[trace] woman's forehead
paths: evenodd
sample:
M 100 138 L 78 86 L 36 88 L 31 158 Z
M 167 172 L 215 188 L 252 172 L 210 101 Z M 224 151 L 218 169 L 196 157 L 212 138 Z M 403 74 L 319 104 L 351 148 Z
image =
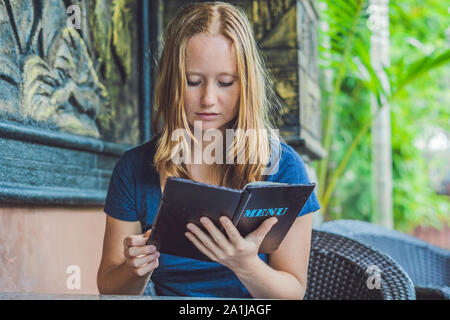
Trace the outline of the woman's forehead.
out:
M 231 40 L 222 35 L 215 35 L 197 34 L 189 39 L 186 48 L 185 60 L 187 73 L 192 74 L 204 74 L 205 70 L 204 69 L 214 70 L 216 74 L 222 74 L 237 75 L 236 57 L 235 54 L 234 46 Z

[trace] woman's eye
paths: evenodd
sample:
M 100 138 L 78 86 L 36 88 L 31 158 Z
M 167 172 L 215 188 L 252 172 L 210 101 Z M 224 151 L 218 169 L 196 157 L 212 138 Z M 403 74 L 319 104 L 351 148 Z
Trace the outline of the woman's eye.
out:
M 220 86 L 225 87 L 229 87 L 233 85 L 234 81 L 230 82 L 219 82 Z M 187 82 L 189 86 L 197 86 L 201 84 L 201 81 L 194 82 L 190 81 Z
M 228 87 L 232 85 L 233 85 L 234 81 L 232 82 L 227 83 L 221 82 L 220 81 L 220 85 L 224 87 Z
M 201 83 L 199 82 L 201 81 L 193 82 L 188 81 L 188 85 L 191 86 L 197 86 Z

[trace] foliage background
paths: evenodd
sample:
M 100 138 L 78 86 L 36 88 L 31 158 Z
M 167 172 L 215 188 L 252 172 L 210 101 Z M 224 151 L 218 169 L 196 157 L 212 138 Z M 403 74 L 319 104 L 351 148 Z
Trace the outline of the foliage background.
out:
M 450 209 L 448 196 L 438 195 L 432 187 L 429 174 L 430 168 L 421 150 L 416 147 L 416 140 L 424 136 L 429 128 L 438 127 L 450 133 L 449 121 L 450 87 L 450 66 L 448 61 L 436 67 L 428 68 L 422 67 L 429 62 L 433 63 L 438 53 L 447 52 L 449 48 L 448 5 L 447 1 L 429 0 L 413 0 L 409 1 L 389 0 L 390 36 L 390 51 L 391 65 L 387 71 L 393 91 L 399 89 L 407 77 L 409 82 L 405 87 L 397 92 L 395 98 L 390 102 L 391 110 L 392 149 L 394 189 L 394 229 L 409 232 L 419 225 L 440 228 L 445 224 L 450 225 Z M 334 110 L 335 124 L 332 129 L 332 140 L 329 152 L 327 170 L 331 172 L 336 169 L 352 142 L 366 123 L 371 120 L 370 96 L 376 89 L 376 80 L 369 86 L 361 73 L 361 65 L 366 61 L 370 46 L 370 30 L 360 22 L 367 19 L 367 10 L 368 1 L 353 0 L 351 1 L 324 1 L 328 7 L 326 12 L 321 12 L 321 16 L 329 26 L 329 31 L 321 31 L 320 40 L 321 69 L 332 69 L 335 79 L 342 61 L 333 61 L 333 53 L 339 53 L 339 45 L 348 30 L 341 27 L 348 24 L 348 20 L 338 21 L 346 18 L 343 10 L 349 14 L 360 4 L 362 9 L 356 23 L 353 47 L 346 61 L 348 65 L 337 95 Z M 338 180 L 336 187 L 325 214 L 325 220 L 338 219 L 356 219 L 374 222 L 371 162 L 371 139 L 370 130 L 364 136 L 349 159 L 344 171 Z M 329 110 L 330 90 L 324 90 L 323 105 L 324 115 Z M 418 66 L 427 71 L 409 77 L 404 73 Z M 326 37 L 331 38 L 331 49 L 324 46 Z

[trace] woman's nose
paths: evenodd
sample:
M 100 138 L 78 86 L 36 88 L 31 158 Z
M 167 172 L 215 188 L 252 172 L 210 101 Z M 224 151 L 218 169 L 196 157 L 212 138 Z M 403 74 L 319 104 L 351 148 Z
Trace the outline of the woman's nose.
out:
M 208 84 L 205 88 L 203 92 L 201 102 L 203 106 L 208 107 L 215 105 L 217 102 L 217 95 L 213 86 L 213 84 Z

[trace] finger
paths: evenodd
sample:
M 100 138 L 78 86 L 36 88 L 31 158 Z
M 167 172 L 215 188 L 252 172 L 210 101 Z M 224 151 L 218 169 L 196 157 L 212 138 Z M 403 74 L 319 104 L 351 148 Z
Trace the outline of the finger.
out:
M 221 255 L 221 250 L 215 243 L 212 239 L 212 238 L 205 234 L 199 227 L 192 223 L 188 223 L 186 227 L 193 234 L 201 241 L 204 246 L 214 253 L 214 255 L 219 256 Z
M 126 247 L 124 250 L 124 254 L 126 258 L 132 258 L 143 255 L 148 255 L 153 253 L 157 251 L 155 246 L 153 245 L 147 245 L 149 246 L 131 247 Z
M 229 218 L 225 216 L 220 217 L 220 221 L 231 242 L 234 244 L 236 244 L 244 240 L 237 229 Z
M 218 246 L 225 250 L 232 250 L 231 245 L 224 235 L 215 225 L 211 220 L 205 217 L 203 217 L 199 220 L 202 224 L 207 230 L 215 242 Z
M 197 248 L 202 253 L 213 261 L 217 261 L 217 259 L 213 252 L 211 251 L 201 243 L 201 242 L 195 235 L 190 232 L 186 232 L 185 235 Z
M 140 267 L 134 269 L 134 273 L 139 276 L 143 276 L 151 272 L 159 266 L 159 259 L 156 259 Z
M 147 238 L 143 237 L 145 236 L 141 234 L 139 235 L 133 235 L 129 236 L 124 239 L 124 246 L 127 247 L 142 246 L 146 245 L 147 239 Z
M 145 255 L 146 256 L 136 257 L 131 259 L 127 259 L 127 264 L 134 267 L 139 267 L 144 265 L 156 259 L 160 256 L 160 253 L 158 252 L 154 252 L 153 254 Z
M 271 229 L 275 223 L 276 224 L 279 220 L 275 217 L 271 217 L 271 218 L 265 220 L 256 230 L 249 234 L 246 238 L 249 239 L 254 239 L 260 244 L 263 240 L 264 238 Z

